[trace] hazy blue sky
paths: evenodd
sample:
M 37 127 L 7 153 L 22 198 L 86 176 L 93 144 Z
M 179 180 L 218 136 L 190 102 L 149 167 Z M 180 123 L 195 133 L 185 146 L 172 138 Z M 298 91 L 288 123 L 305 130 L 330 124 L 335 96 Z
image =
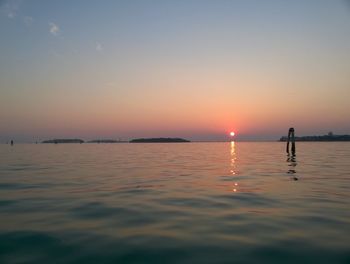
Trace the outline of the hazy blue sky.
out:
M 223 1 L 193 1 L 187 0 L 159 1 L 57 1 L 29 0 L 25 1 L 0 1 L 0 138 L 2 142 L 10 139 L 32 141 L 56 137 L 105 138 L 123 138 L 158 136 L 178 136 L 200 140 L 226 139 L 228 131 L 235 130 L 238 139 L 275 139 L 287 133 L 289 126 L 295 126 L 297 134 L 324 134 L 331 130 L 335 133 L 350 134 L 350 1 L 307 1 Z

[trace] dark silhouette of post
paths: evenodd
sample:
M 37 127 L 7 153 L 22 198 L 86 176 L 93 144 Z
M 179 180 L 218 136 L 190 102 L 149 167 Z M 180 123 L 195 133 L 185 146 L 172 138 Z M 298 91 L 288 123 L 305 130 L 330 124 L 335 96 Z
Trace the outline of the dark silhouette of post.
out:
M 13 140 L 12 139 L 10 144 L 11 144 L 12 147 L 14 144 Z
M 295 141 L 294 128 L 290 128 L 288 134 L 287 144 L 286 151 L 289 155 L 290 151 L 289 153 L 289 144 L 291 141 L 291 149 L 292 155 L 295 155 L 296 150 L 295 145 Z

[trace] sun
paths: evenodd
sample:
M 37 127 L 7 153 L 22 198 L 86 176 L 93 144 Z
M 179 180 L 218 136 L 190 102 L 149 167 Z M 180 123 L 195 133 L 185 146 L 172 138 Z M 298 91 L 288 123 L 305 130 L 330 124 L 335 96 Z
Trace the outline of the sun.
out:
M 235 132 L 231 131 L 230 134 L 231 137 L 235 136 Z

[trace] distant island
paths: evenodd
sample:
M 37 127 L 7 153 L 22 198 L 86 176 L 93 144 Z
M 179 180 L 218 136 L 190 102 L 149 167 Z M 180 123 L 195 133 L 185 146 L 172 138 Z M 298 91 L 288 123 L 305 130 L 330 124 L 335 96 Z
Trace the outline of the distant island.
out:
M 92 140 L 87 142 L 88 143 L 125 143 L 126 141 L 117 140 L 107 139 L 100 139 L 96 140 Z
M 137 138 L 139 139 L 134 139 L 130 140 L 130 143 L 177 143 L 190 142 L 190 141 L 185 139 L 179 138 Z
M 133 139 L 128 142 L 133 143 L 176 143 L 189 142 L 191 141 L 185 139 L 179 138 L 136 138 L 138 139 Z M 59 144 L 66 143 L 80 143 L 78 144 L 84 143 L 84 140 L 80 139 L 52 139 L 50 140 L 45 140 L 40 143 L 44 143 Z M 129 141 L 124 141 L 108 139 L 96 139 L 98 140 L 94 140 L 86 141 L 86 143 L 124 143 Z
M 44 143 L 50 143 L 54 144 L 67 143 L 84 143 L 84 140 L 78 139 L 54 139 L 50 140 L 46 140 L 41 142 Z
M 295 137 L 295 141 L 350 141 L 350 135 L 335 135 L 331 132 L 330 131 L 327 135 L 319 136 L 307 136 Z M 282 136 L 279 141 L 286 142 L 288 138 L 286 136 Z

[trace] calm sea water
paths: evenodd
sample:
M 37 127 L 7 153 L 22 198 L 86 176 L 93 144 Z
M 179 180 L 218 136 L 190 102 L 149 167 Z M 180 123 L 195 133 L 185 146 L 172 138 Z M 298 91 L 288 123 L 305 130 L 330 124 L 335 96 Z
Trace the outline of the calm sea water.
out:
M 297 154 L 295 158 L 287 157 L 284 143 L 275 142 L 257 143 L 220 143 L 142 144 L 110 144 L 14 145 L 0 145 L 0 263 L 350 263 L 350 143 L 297 143 Z

